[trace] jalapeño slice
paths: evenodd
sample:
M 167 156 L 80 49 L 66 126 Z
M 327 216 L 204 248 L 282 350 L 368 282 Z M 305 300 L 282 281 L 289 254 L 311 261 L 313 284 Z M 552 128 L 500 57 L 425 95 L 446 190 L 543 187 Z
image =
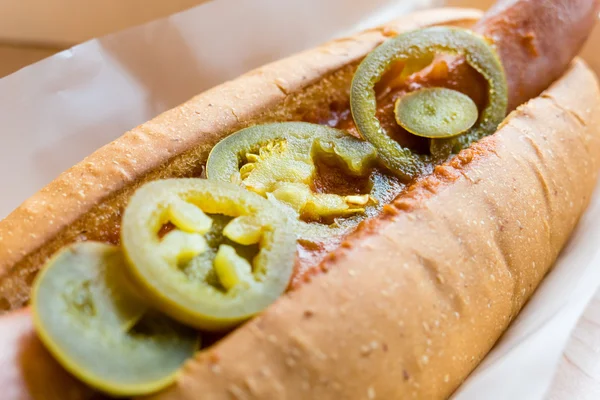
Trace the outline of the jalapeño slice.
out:
M 477 106 L 470 97 L 460 92 L 445 88 L 435 87 L 422 89 L 408 94 L 398 99 L 395 105 L 395 115 L 397 123 L 409 132 L 415 135 L 432 139 L 451 138 L 467 131 L 477 122 L 478 114 Z
M 126 266 L 121 251 L 115 246 L 92 242 L 85 242 L 68 246 L 52 258 L 38 276 L 33 286 L 32 307 L 34 324 L 39 337 L 60 364 L 85 383 L 103 392 L 117 396 L 133 396 L 154 392 L 172 383 L 183 363 L 194 354 L 198 347 L 198 336 L 197 332 L 150 310 L 143 300 L 135 294 L 124 273 Z
M 351 136 L 340 130 L 316 124 L 301 122 L 286 122 L 253 126 L 239 131 L 224 139 L 213 148 L 207 162 L 207 177 L 212 180 L 235 183 L 269 199 L 293 221 L 298 237 L 305 240 L 313 241 L 341 234 L 355 226 L 359 221 L 372 214 L 386 203 L 384 197 L 389 187 L 393 186 L 395 179 L 382 174 L 376 178 L 374 171 L 377 161 L 376 151 L 371 144 Z M 363 179 L 369 182 L 365 187 L 356 188 L 355 192 L 347 194 L 330 193 L 316 190 L 317 162 L 325 162 L 342 169 L 347 177 L 341 180 Z
M 485 136 L 493 133 L 505 116 L 507 107 L 507 83 L 502 65 L 492 46 L 483 38 L 468 30 L 451 27 L 432 27 L 409 32 L 397 36 L 385 42 L 370 53 L 360 64 L 353 78 L 350 97 L 351 112 L 360 134 L 375 146 L 384 164 L 400 176 L 407 179 L 415 176 L 422 167 L 423 157 L 414 153 L 409 149 L 401 146 L 387 135 L 376 117 L 377 102 L 374 86 L 380 81 L 385 73 L 397 62 L 412 63 L 421 59 L 429 59 L 437 53 L 464 56 L 467 62 L 488 81 L 488 103 L 481 113 L 476 124 L 463 134 L 453 139 L 432 139 L 431 146 L 432 153 L 437 156 L 441 156 L 452 151 L 458 151 Z
M 130 274 L 141 291 L 155 307 L 172 317 L 189 325 L 208 330 L 221 330 L 229 328 L 260 312 L 279 297 L 285 290 L 291 277 L 295 255 L 295 234 L 289 229 L 286 217 L 271 206 L 270 202 L 259 196 L 232 184 L 202 179 L 169 179 L 146 184 L 133 195 L 123 217 L 121 235 L 123 249 L 128 260 Z M 166 226 L 173 227 L 165 235 L 161 234 Z

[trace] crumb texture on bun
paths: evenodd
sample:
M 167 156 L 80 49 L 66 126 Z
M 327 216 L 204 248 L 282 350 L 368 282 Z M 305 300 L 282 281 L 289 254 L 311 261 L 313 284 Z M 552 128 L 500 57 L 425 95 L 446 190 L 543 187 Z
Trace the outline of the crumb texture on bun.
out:
M 194 399 L 198 392 L 211 399 L 327 399 L 374 398 L 378 399 L 445 398 L 452 393 L 485 356 L 548 272 L 586 207 L 596 183 L 600 151 L 600 95 L 595 75 L 581 60 L 574 61 L 567 73 L 544 93 L 511 113 L 497 132 L 470 147 L 398 198 L 383 216 L 367 222 L 322 264 L 327 272 L 278 301 L 269 310 L 187 364 L 175 386 L 149 398 L 156 400 Z

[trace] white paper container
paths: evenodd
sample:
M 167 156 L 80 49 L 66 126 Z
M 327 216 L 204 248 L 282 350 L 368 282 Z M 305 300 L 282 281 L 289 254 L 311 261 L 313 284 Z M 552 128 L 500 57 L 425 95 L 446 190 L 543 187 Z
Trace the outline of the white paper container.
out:
M 102 145 L 116 138 L 124 132 L 208 88 L 258 66 L 347 33 L 372 26 L 414 9 L 440 4 L 439 1 L 347 0 L 307 0 L 299 1 L 263 0 L 215 0 L 191 10 L 145 25 L 79 45 L 0 80 L 0 118 L 3 128 L 0 138 L 0 187 L 4 188 L 0 197 L 0 219 L 64 170 Z M 455 400 L 504 399 L 542 399 L 572 329 L 600 282 L 600 251 L 597 240 L 600 235 L 600 198 L 598 194 L 552 271 L 499 343 L 455 395 Z M 593 49 L 600 41 L 598 28 L 586 54 L 593 66 L 600 67 L 600 62 Z M 457 0 L 464 4 L 476 1 Z

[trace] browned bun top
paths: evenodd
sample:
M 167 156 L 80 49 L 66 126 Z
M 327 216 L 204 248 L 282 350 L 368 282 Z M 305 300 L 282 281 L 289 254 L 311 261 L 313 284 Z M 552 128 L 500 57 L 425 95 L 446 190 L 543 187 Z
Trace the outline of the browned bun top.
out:
M 64 173 L 24 203 L 0 223 L 0 311 L 17 309 L 27 302 L 32 280 L 49 256 L 66 244 L 80 240 L 97 240 L 114 243 L 117 239 L 121 213 L 134 190 L 145 182 L 159 178 L 199 176 L 210 150 L 220 139 L 241 128 L 261 122 L 299 120 L 307 110 L 330 107 L 333 102 L 347 102 L 351 78 L 357 62 L 385 39 L 399 32 L 434 24 L 471 25 L 482 15 L 477 10 L 448 8 L 418 12 L 348 38 L 343 38 L 260 68 L 210 90 L 134 129 L 113 142 L 103 147 Z

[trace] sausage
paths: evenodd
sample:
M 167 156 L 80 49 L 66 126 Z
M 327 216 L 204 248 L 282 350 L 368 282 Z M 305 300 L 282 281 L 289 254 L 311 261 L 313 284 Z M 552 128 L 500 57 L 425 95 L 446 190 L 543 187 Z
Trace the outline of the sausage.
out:
M 472 29 L 490 39 L 495 45 L 502 61 L 506 73 L 509 89 L 509 110 L 538 95 L 566 71 L 571 61 L 580 51 L 597 19 L 600 8 L 600 0 L 501 0 L 496 3 Z
M 500 57 L 505 71 L 509 92 L 509 112 L 528 100 L 537 96 L 566 71 L 573 58 L 579 53 L 596 21 L 600 7 L 600 0 L 499 0 L 472 29 L 490 40 Z M 441 85 L 464 92 L 476 100 L 479 105 L 485 100 L 485 81 L 462 59 L 444 60 L 427 69 L 426 73 L 419 73 L 410 78 L 401 92 L 418 88 Z M 394 101 L 399 95 L 391 95 Z

